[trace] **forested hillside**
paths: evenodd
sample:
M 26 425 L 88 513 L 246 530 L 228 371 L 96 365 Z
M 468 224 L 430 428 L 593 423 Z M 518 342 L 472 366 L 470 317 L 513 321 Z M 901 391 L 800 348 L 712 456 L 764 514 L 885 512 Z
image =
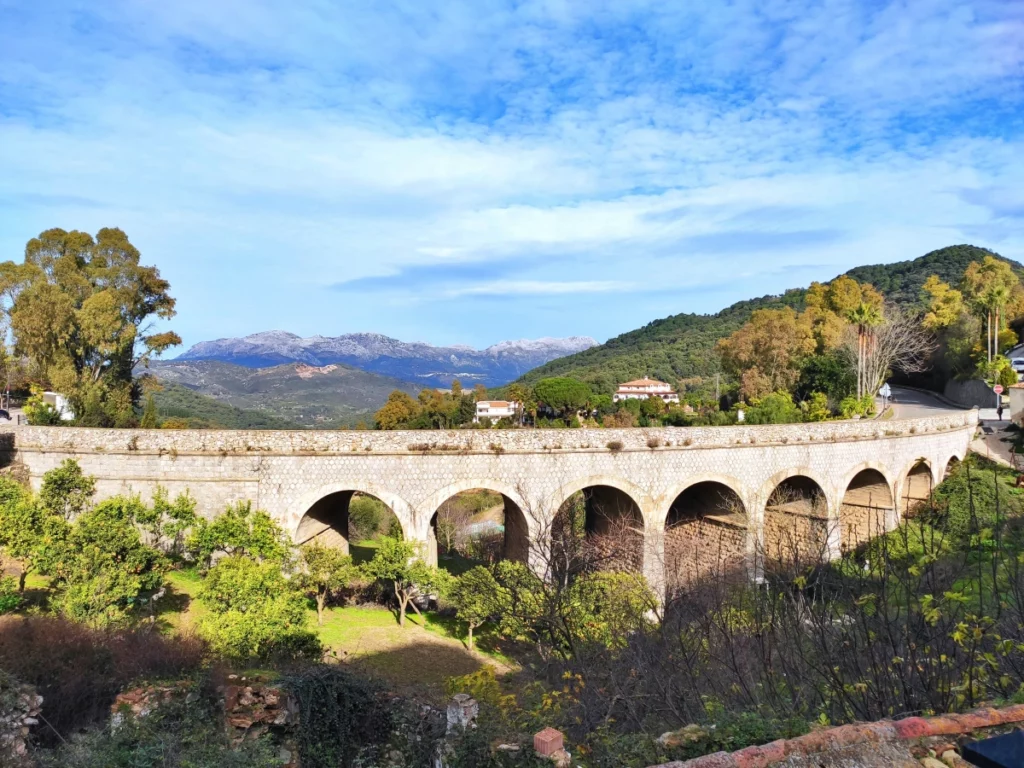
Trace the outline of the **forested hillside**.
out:
M 679 314 L 655 321 L 641 328 L 618 336 L 601 345 L 548 363 L 529 372 L 519 380 L 531 384 L 543 378 L 555 376 L 572 376 L 588 382 L 598 393 L 611 393 L 619 382 L 647 375 L 671 382 L 697 377 L 708 379 L 720 371 L 718 356 L 713 349 L 717 341 L 727 336 L 744 324 L 754 310 L 790 306 L 798 310 L 803 308 L 806 289 L 791 289 L 781 296 L 768 296 L 739 302 L 713 315 Z M 888 264 L 860 266 L 845 273 L 859 281 L 869 282 L 884 293 L 889 300 L 905 306 L 920 302 L 921 287 L 929 275 L 936 274 L 944 281 L 956 284 L 971 261 L 980 261 L 986 255 L 999 255 L 986 249 L 969 245 L 957 245 L 934 251 L 916 259 Z M 1011 261 L 1014 267 L 1024 275 L 1024 265 Z
M 160 420 L 173 419 L 182 421 L 190 428 L 261 429 L 303 429 L 302 425 L 261 410 L 239 408 L 197 392 L 182 385 L 163 381 L 161 390 L 152 393 L 157 406 Z

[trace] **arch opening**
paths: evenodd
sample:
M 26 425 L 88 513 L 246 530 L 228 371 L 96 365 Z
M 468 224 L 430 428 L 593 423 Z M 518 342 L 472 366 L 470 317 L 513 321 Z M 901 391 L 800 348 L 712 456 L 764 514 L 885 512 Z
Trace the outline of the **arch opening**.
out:
M 458 573 L 479 564 L 490 564 L 503 559 L 527 563 L 529 555 L 529 531 L 526 517 L 516 502 L 506 495 L 486 488 L 477 488 L 456 493 L 443 502 L 431 518 L 428 536 L 428 561 Z
M 801 565 L 828 560 L 829 525 L 827 500 L 823 490 L 815 481 L 806 476 L 796 475 L 785 479 L 778 484 L 770 495 L 765 509 L 764 522 L 763 544 L 766 563 Z
M 564 581 L 583 573 L 601 571 L 624 571 L 643 572 L 644 522 L 640 506 L 630 495 L 620 489 L 605 485 L 587 486 L 573 494 L 561 504 L 552 522 L 550 571 L 555 578 Z
M 678 495 L 672 504 L 667 515 L 665 538 L 665 582 L 668 595 L 708 579 L 730 578 L 744 571 L 748 530 L 747 512 L 739 495 L 725 484 L 713 481 L 695 483 Z
M 296 530 L 295 540 L 297 545 L 315 542 L 325 546 L 340 549 L 351 556 L 357 564 L 371 559 L 379 539 L 384 536 L 404 537 L 404 533 L 400 521 L 389 506 L 375 496 L 352 490 L 345 490 L 329 494 L 316 501 L 303 516 Z
M 960 465 L 960 459 L 955 455 L 950 458 L 945 467 L 943 474 L 943 479 L 949 477 Z
M 891 489 L 882 473 L 874 469 L 865 469 L 855 475 L 848 485 L 842 498 L 839 515 L 841 535 L 841 545 L 843 549 L 854 549 L 863 543 L 885 532 L 895 510 L 895 505 Z
M 930 464 L 924 459 L 919 459 L 907 473 L 900 496 L 899 505 L 901 517 L 913 516 L 919 507 L 927 503 L 930 499 L 933 486 L 933 479 Z

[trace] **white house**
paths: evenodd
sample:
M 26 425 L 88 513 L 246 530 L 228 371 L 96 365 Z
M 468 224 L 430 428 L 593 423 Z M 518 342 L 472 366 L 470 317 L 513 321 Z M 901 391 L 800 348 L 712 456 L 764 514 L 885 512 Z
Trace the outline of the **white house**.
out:
M 75 416 L 64 394 L 55 392 L 47 391 L 43 393 L 43 402 L 54 407 L 61 420 L 68 421 L 74 420 Z
M 474 417 L 474 423 L 479 423 L 482 418 L 487 418 L 494 422 L 502 418 L 509 418 L 513 419 L 517 418 L 521 408 L 520 403 L 513 401 L 478 401 L 476 404 L 476 413 Z
M 636 399 L 645 400 L 651 397 L 658 397 L 667 403 L 679 403 L 679 395 L 672 390 L 671 386 L 667 383 L 647 378 L 621 383 L 613 396 L 614 402 L 630 399 Z

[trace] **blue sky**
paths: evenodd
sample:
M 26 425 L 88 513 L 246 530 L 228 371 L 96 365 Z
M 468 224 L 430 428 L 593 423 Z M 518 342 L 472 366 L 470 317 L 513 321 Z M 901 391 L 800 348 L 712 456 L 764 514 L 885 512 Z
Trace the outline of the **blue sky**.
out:
M 0 0 L 0 258 L 19 259 L 26 240 L 50 226 L 90 230 L 119 225 L 171 282 L 180 310 L 172 325 L 190 342 L 278 328 L 306 335 L 376 330 L 406 340 L 484 345 L 511 338 L 591 334 L 601 340 L 678 311 L 716 312 L 733 301 L 833 277 L 851 266 L 912 258 L 946 245 L 970 241 L 1024 262 L 1024 2 L 933 0 L 725 0 L 713 3 L 580 0 L 433 2 L 278 0 L 108 0 L 88 2 Z

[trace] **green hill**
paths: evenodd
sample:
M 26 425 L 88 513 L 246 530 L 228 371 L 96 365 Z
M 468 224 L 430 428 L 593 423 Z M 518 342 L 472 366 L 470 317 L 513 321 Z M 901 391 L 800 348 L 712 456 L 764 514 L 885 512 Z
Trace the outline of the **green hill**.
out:
M 185 386 L 164 381 L 160 390 L 153 393 L 161 419 L 174 418 L 185 420 L 191 428 L 262 429 L 303 429 L 300 424 L 259 410 L 239 408 L 206 395 L 201 394 Z
M 739 302 L 713 315 L 679 314 L 655 321 L 582 352 L 552 361 L 528 372 L 519 381 L 532 384 L 540 379 L 553 376 L 573 376 L 588 382 L 597 392 L 612 393 L 619 382 L 647 375 L 669 382 L 696 377 L 709 378 L 719 372 L 719 362 L 714 349 L 715 343 L 740 327 L 756 309 L 790 306 L 798 310 L 803 308 L 806 289 L 792 289 L 780 296 L 768 296 Z M 883 292 L 889 300 L 902 305 L 912 305 L 920 301 L 921 287 L 929 275 L 936 274 L 944 281 L 956 284 L 970 262 L 992 255 L 1003 258 L 990 250 L 970 245 L 957 245 L 941 249 L 909 261 L 858 267 L 844 273 L 860 281 L 869 282 Z M 1024 277 L 1024 265 L 1008 260 L 1021 273 Z

